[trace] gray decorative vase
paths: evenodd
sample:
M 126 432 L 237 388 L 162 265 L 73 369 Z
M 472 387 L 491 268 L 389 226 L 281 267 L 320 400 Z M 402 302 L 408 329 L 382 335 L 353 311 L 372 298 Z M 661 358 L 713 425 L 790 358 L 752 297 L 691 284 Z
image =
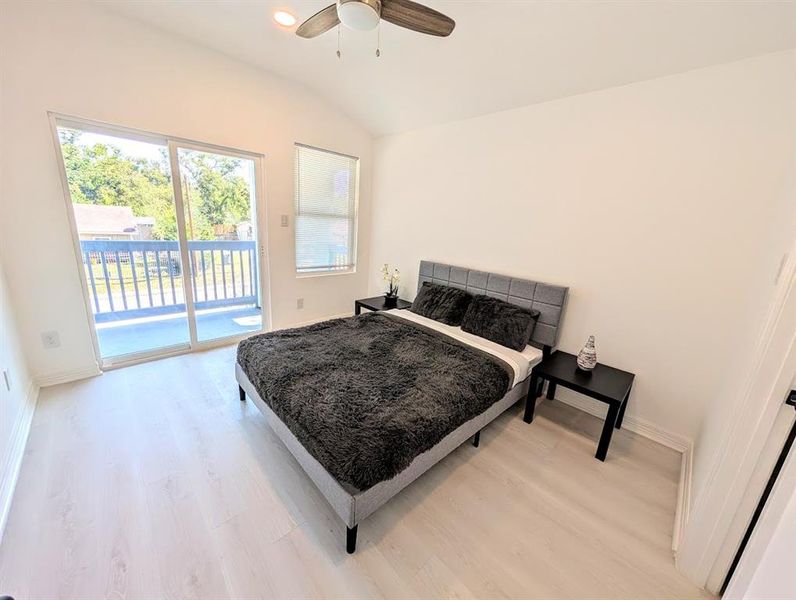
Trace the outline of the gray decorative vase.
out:
M 595 339 L 593 335 L 588 338 L 586 343 L 577 356 L 577 365 L 580 370 L 590 372 L 597 366 L 597 357 L 595 347 Z

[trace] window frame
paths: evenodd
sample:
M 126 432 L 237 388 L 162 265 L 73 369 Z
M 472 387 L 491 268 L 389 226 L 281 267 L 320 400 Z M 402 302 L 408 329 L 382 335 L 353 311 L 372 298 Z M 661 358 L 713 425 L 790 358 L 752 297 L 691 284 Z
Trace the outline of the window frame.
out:
M 356 272 L 358 260 L 358 236 L 359 214 L 361 159 L 356 156 L 330 149 L 299 142 L 294 142 L 294 183 L 293 206 L 293 261 L 296 278 L 322 277 L 352 274 Z M 350 246 L 351 266 L 344 268 L 336 268 L 332 267 L 300 269 L 298 265 L 297 238 L 297 225 L 300 214 L 298 210 L 298 155 L 301 148 L 318 151 L 343 157 L 355 161 L 354 174 L 355 179 L 352 215 L 347 219 L 351 224 L 351 233 Z M 325 216 L 343 218 L 338 215 L 329 214 Z

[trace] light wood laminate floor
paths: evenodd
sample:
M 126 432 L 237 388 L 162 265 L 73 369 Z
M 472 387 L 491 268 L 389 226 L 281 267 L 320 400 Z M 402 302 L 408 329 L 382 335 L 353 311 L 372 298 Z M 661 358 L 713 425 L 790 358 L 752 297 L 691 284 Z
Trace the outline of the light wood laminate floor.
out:
M 0 554 L 0 592 L 18 598 L 252 598 L 256 597 L 707 598 L 675 571 L 670 548 L 680 458 L 677 453 L 624 430 L 615 434 L 606 463 L 593 459 L 601 421 L 560 403 L 544 402 L 533 424 L 523 424 L 518 404 L 482 432 L 480 449 L 465 444 L 360 525 L 358 553 L 348 556 L 344 550 L 345 529 L 251 402 L 238 402 L 232 347 L 115 370 L 97 378 L 42 390 Z

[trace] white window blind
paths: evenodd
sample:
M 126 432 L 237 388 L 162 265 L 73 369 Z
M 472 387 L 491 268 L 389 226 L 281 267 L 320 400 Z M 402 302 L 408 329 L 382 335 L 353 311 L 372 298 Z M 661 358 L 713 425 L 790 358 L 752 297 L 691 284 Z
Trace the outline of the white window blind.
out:
M 296 270 L 301 273 L 339 271 L 352 270 L 355 265 L 356 207 L 358 158 L 297 144 L 296 149 L 295 180 L 295 212 Z

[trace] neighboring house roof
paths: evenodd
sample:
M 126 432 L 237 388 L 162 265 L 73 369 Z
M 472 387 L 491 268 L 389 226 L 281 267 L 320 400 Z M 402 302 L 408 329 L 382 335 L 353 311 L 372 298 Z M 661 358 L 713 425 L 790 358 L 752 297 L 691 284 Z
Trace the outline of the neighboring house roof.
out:
M 136 220 L 130 207 L 83 204 L 73 204 L 78 231 L 82 233 L 103 234 L 131 234 L 137 232 Z

